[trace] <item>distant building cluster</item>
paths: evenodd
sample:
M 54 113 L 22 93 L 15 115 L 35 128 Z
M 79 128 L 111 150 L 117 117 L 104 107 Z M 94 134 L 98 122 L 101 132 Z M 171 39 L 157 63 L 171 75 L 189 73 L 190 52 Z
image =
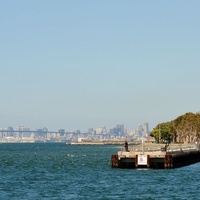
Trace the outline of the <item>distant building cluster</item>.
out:
M 149 128 L 148 123 L 144 123 L 143 125 L 139 125 L 136 129 L 129 132 L 125 129 L 123 124 L 116 125 L 115 127 L 108 129 L 105 127 L 91 128 L 90 127 L 86 133 L 82 133 L 80 130 L 72 131 L 65 131 L 65 129 L 59 129 L 55 131 L 49 131 L 46 127 L 40 129 L 32 130 L 28 127 L 23 126 L 19 126 L 16 128 L 11 127 L 5 128 L 0 128 L 0 142 L 3 143 L 23 143 L 46 142 L 73 142 L 94 141 L 98 141 L 121 140 L 125 140 L 123 139 L 132 140 L 138 140 L 142 138 L 148 138 L 149 136 Z

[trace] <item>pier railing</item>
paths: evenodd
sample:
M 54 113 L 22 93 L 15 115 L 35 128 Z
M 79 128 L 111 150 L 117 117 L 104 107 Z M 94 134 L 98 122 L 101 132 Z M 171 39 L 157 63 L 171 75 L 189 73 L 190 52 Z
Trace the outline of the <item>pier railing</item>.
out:
M 140 151 L 148 152 L 159 151 L 174 152 L 187 151 L 194 150 L 198 150 L 200 149 L 200 145 L 198 144 L 190 143 L 192 144 L 171 144 L 167 146 L 164 145 L 166 144 L 146 144 L 142 145 L 142 144 L 134 146 L 129 146 L 129 148 L 128 148 L 130 152 L 142 152 Z M 125 151 L 125 149 L 123 148 L 120 150 Z

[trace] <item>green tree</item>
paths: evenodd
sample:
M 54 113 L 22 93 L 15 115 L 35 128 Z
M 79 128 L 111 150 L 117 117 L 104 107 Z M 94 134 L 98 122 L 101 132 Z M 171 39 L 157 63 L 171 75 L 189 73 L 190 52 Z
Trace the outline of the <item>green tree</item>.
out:
M 171 122 L 164 122 L 166 123 L 161 123 L 156 126 L 151 132 L 150 135 L 155 138 L 158 143 L 164 143 L 167 139 L 167 141 L 171 141 L 173 140 L 173 136 L 174 130 Z
M 190 142 L 196 140 L 198 140 L 200 137 L 200 113 L 195 113 L 197 114 L 191 113 L 184 113 L 186 114 L 180 116 L 173 120 L 169 122 L 164 122 L 159 124 L 151 131 L 150 135 L 155 138 L 157 142 L 163 142 L 166 140 L 172 141 L 175 142 Z

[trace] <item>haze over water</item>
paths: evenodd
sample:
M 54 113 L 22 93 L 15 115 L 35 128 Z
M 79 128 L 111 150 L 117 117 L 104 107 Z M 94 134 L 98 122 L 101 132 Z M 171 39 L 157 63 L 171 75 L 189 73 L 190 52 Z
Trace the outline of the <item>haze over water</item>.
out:
M 76 146 L 57 143 L 49 144 L 36 144 L 0 144 L 0 199 L 10 199 L 14 200 L 23 199 L 25 200 L 30 199 L 52 199 L 56 200 L 67 199 L 117 199 L 168 200 L 198 199 L 198 193 L 200 185 L 199 177 L 200 169 L 200 163 L 195 164 L 180 168 L 167 170 L 140 170 L 114 169 L 110 167 L 110 160 L 111 154 L 115 154 L 119 149 L 117 145 L 91 146 Z

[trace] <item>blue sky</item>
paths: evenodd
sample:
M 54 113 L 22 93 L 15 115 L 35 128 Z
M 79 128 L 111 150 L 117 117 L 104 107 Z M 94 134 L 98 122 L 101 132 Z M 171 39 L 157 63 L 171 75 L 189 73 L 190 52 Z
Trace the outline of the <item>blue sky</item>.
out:
M 196 0 L 190 1 L 179 0 L 159 1 L 134 1 L 130 0 L 122 1 L 114 0 L 88 1 L 45 0 L 39 1 L 12 0 L 8 1 L 1 1 L 0 14 L 0 73 L 1 77 L 0 82 L 1 99 L 0 110 L 0 127 L 5 128 L 9 126 L 15 127 L 21 125 L 27 126 L 33 129 L 37 128 L 46 127 L 50 130 L 61 128 L 68 130 L 80 129 L 84 131 L 91 127 L 95 128 L 104 126 L 113 127 L 117 124 L 124 124 L 128 130 L 133 129 L 144 122 L 149 122 L 150 128 L 152 128 L 161 122 L 169 121 L 187 112 L 199 112 L 200 86 L 200 24 L 200 2 Z

